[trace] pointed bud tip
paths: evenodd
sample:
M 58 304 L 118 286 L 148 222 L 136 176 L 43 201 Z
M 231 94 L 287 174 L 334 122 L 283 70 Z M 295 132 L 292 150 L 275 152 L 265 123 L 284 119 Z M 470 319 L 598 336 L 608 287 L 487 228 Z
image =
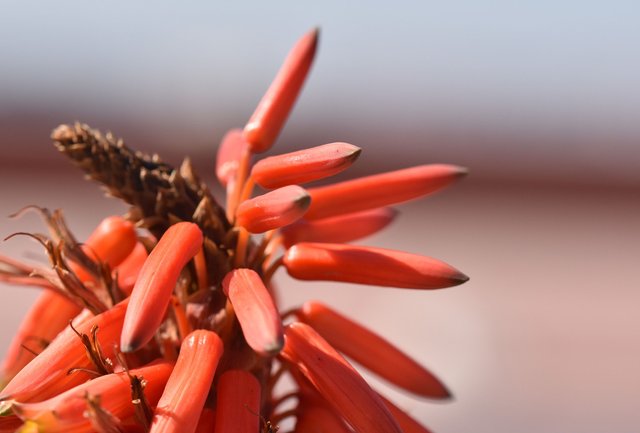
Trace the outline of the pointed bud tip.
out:
M 142 347 L 140 343 L 137 339 L 135 340 L 125 342 L 121 342 L 120 347 L 121 352 L 126 353 L 132 353 L 136 351 Z
M 469 281 L 470 277 L 469 277 L 465 274 L 459 271 L 456 274 L 451 276 L 451 280 L 454 286 L 460 285 Z

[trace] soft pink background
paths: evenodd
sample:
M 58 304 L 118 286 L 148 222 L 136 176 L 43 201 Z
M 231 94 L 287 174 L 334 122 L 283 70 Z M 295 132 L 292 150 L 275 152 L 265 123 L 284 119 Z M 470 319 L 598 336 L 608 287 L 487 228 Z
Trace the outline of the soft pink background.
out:
M 186 154 L 194 155 L 197 168 L 210 178 L 218 139 L 228 128 L 244 124 L 293 40 L 313 25 L 323 26 L 321 48 L 308 85 L 274 152 L 340 140 L 360 145 L 365 152 L 350 174 L 388 170 L 420 163 L 447 162 L 469 166 L 470 178 L 438 195 L 400 208 L 402 215 L 387 231 L 362 243 L 401 249 L 444 259 L 471 275 L 471 281 L 460 287 L 430 293 L 321 283 L 300 283 L 280 276 L 287 306 L 312 298 L 324 299 L 392 339 L 436 372 L 453 389 L 455 401 L 444 404 L 415 400 L 391 390 L 405 408 L 437 432 L 561 432 L 586 433 L 638 431 L 640 391 L 640 337 L 638 260 L 640 256 L 640 145 L 638 76 L 640 61 L 636 48 L 638 6 L 633 3 L 536 2 L 525 6 L 463 2 L 454 6 L 407 2 L 390 5 L 331 2 L 306 8 L 289 1 L 276 6 L 242 2 L 225 8 L 198 2 L 183 6 L 156 5 L 152 10 L 135 2 L 92 5 L 66 0 L 55 7 L 8 1 L 0 14 L 0 53 L 4 69 L 0 75 L 0 217 L 30 204 L 62 209 L 81 240 L 102 217 L 125 209 L 115 200 L 106 199 L 51 147 L 47 136 L 58 123 L 81 120 L 123 136 L 132 146 L 160 153 L 175 164 Z M 35 291 L 3 286 L 0 345 L 2 353 Z M 39 249 L 29 240 L 14 239 L 0 244 L 0 253 L 31 259 Z M 34 214 L 16 220 L 2 219 L 1 235 L 25 230 L 45 231 Z

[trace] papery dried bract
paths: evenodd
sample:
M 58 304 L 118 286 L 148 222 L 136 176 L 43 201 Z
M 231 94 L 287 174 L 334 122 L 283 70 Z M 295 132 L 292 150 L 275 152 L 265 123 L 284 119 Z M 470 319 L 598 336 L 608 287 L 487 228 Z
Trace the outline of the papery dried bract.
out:
M 140 348 L 152 338 L 161 323 L 177 280 L 183 267 L 195 256 L 202 246 L 203 236 L 201 231 L 195 223 L 181 222 L 170 227 L 164 234 L 143 265 L 131 295 L 131 299 L 125 318 L 120 345 L 122 352 L 132 352 Z
M 454 286 L 465 282 L 469 279 L 458 270 L 443 262 L 429 257 L 398 251 L 379 248 L 354 246 L 338 244 L 300 243 L 288 249 L 284 257 L 284 264 L 289 274 L 295 278 L 305 280 L 324 280 L 402 288 L 425 289 L 433 289 Z
M 285 345 L 280 356 L 289 364 L 300 371 L 326 400 L 356 431 L 371 433 L 401 433 L 400 429 L 380 398 L 357 372 L 347 361 L 308 325 L 301 323 L 292 323 L 285 328 Z

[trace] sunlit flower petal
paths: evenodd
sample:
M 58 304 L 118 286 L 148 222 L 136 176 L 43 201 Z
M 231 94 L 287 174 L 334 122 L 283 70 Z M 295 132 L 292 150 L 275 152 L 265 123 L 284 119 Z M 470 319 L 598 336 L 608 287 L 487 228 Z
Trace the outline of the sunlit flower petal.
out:
M 259 161 L 252 168 L 251 175 L 254 181 L 263 188 L 272 189 L 295 184 L 302 184 L 334 175 L 348 168 L 357 158 L 361 152 L 361 149 L 350 144 L 337 142 L 289 153 L 266 158 Z
M 261 233 L 281 227 L 290 224 L 302 217 L 307 210 L 310 204 L 310 197 L 304 189 L 298 186 L 293 185 L 277 189 L 260 196 L 245 201 L 240 204 L 237 210 L 236 217 L 236 223 L 251 233 Z
M 215 433 L 259 433 L 260 417 L 259 413 L 261 388 L 257 379 L 249 372 L 242 370 L 229 370 L 219 378 L 217 388 L 217 399 Z
M 213 332 L 205 330 L 196 330 L 187 336 L 183 341 L 178 359 L 156 408 L 152 424 L 149 433 L 191 433 L 195 432 L 199 417 L 210 389 L 214 374 L 223 350 L 223 344 L 219 337 Z
M 161 322 L 169 302 L 171 294 L 181 271 L 188 261 L 194 257 L 201 247 L 203 240 L 202 233 L 198 226 L 192 223 L 183 222 L 171 226 L 162 237 L 145 262 L 132 292 L 131 299 L 125 318 L 120 345 L 122 352 L 132 352 L 138 349 L 152 338 Z
M 283 344 L 283 331 L 280 316 L 267 289 L 259 275 L 251 269 L 237 269 L 230 272 L 223 281 L 223 290 L 230 299 L 248 345 L 258 353 L 266 356 L 278 354 Z
M 309 326 L 301 323 L 292 323 L 285 328 L 285 345 L 280 356 L 287 362 L 300 371 L 327 401 L 356 431 L 372 433 L 401 433 L 400 429 L 380 398 L 346 360 Z
M 288 249 L 284 257 L 284 264 L 289 274 L 295 278 L 305 280 L 327 280 L 401 288 L 432 289 L 454 286 L 465 282 L 469 279 L 458 270 L 443 262 L 429 257 L 398 251 L 379 248 L 354 246 L 338 244 L 300 243 Z
M 466 169 L 457 166 L 441 164 L 437 165 L 425 165 L 369 176 L 321 187 L 308 189 L 313 202 L 304 218 L 308 219 L 316 219 L 396 204 L 421 197 L 439 190 L 447 186 L 467 173 Z

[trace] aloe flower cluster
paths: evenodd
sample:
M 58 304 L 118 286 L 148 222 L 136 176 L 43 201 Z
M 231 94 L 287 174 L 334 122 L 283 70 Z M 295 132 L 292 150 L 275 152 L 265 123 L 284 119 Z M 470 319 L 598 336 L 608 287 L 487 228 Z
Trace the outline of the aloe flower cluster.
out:
M 436 289 L 462 284 L 468 277 L 448 264 L 432 258 L 400 251 L 349 244 L 385 228 L 398 214 L 390 206 L 425 196 L 444 188 L 465 174 L 465 169 L 450 165 L 424 165 L 317 187 L 299 186 L 340 173 L 356 161 L 361 149 L 348 143 L 333 143 L 255 160 L 255 156 L 271 149 L 295 101 L 313 61 L 319 33 L 314 29 L 299 39 L 245 127 L 227 133 L 217 153 L 216 177 L 226 190 L 226 206 L 219 205 L 187 160 L 177 170 L 154 156 L 150 157 L 131 151 L 122 141 L 81 124 L 59 126 L 51 135 L 57 148 L 115 196 L 132 205 L 127 215 L 106 217 L 85 242 L 77 242 L 60 212 L 34 207 L 25 209 L 41 213 L 50 234 L 27 234 L 44 246 L 51 266 L 28 264 L 0 255 L 0 281 L 44 288 L 20 327 L 1 367 L 0 432 L 125 433 L 276 432 L 280 425 L 289 425 L 298 433 L 395 432 L 416 433 L 429 431 L 369 386 L 347 358 L 398 388 L 419 397 L 444 400 L 450 394 L 438 378 L 386 340 L 327 305 L 313 301 L 283 313 L 278 308 L 273 278 L 275 271 L 285 271 L 295 279 L 333 281 L 412 289 Z

